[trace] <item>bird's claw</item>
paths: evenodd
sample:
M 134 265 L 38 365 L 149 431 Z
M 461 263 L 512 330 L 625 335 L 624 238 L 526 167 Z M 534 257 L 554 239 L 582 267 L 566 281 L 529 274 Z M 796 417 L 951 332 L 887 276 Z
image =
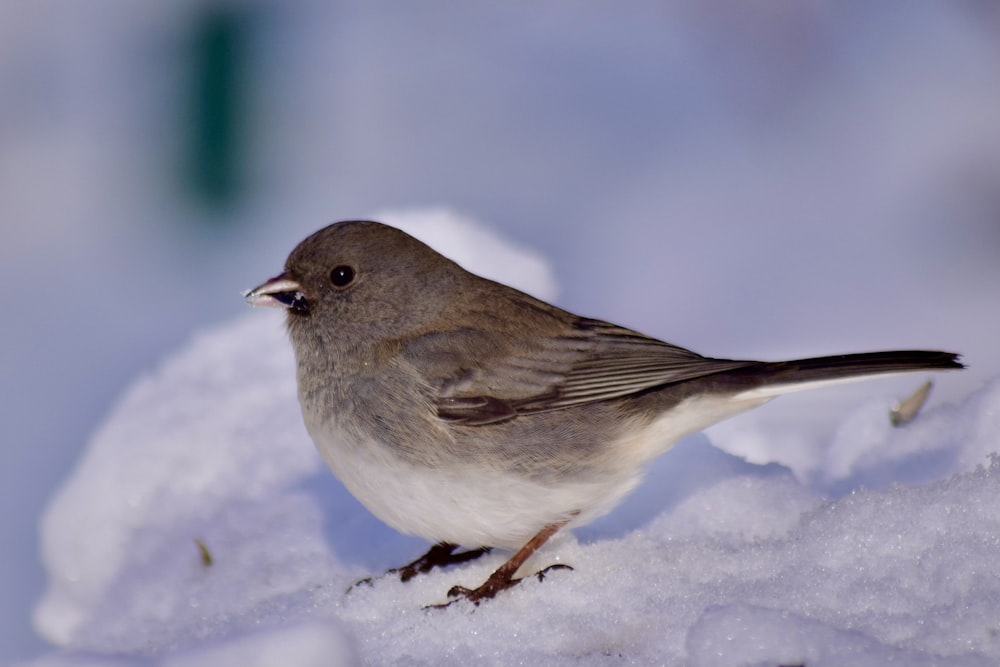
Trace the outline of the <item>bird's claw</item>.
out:
M 447 597 L 452 599 L 445 603 L 434 605 L 428 605 L 425 609 L 443 609 L 463 600 L 468 600 L 478 607 L 481 601 L 492 598 L 501 591 L 514 587 L 528 577 L 516 578 L 505 578 L 492 576 L 477 588 L 469 588 L 459 585 L 454 586 L 447 592 Z M 530 576 L 537 578 L 540 582 L 544 580 L 547 573 L 554 570 L 574 570 L 572 566 L 564 564 L 553 564 L 542 569 Z

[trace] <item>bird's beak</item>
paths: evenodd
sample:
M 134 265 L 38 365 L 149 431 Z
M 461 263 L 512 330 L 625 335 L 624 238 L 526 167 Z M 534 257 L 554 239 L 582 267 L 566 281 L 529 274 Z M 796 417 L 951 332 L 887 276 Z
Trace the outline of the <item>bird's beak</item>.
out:
M 256 288 L 246 291 L 243 295 L 250 306 L 259 306 L 279 308 L 284 308 L 296 312 L 303 313 L 308 311 L 308 301 L 299 283 L 287 277 L 285 272 L 272 278 Z

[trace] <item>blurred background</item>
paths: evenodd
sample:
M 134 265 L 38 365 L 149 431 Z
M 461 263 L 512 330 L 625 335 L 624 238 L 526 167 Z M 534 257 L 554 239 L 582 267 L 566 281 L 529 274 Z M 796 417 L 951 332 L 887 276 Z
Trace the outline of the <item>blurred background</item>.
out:
M 36 546 L 38 517 L 120 392 L 197 331 L 244 314 L 240 292 L 277 273 L 293 244 L 327 222 L 392 209 L 445 205 L 550 258 L 561 287 L 560 304 L 717 356 L 774 358 L 915 345 L 965 352 L 971 371 L 941 380 L 936 400 L 957 400 L 998 372 L 1000 257 L 1000 6 L 990 2 L 894 2 L 780 0 L 752 5 L 732 0 L 608 3 L 321 2 L 317 0 L 129 3 L 109 0 L 0 3 L 0 313 L 0 662 L 30 657 L 46 648 L 31 630 L 30 610 L 45 586 Z

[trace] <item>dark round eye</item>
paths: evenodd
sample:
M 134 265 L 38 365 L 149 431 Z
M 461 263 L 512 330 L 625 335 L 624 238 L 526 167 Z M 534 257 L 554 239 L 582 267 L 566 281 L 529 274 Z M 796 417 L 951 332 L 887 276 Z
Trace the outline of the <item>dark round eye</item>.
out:
M 330 275 L 330 279 L 333 285 L 337 287 L 345 287 L 351 283 L 355 277 L 355 270 L 351 267 L 347 265 L 339 265 L 331 270 Z

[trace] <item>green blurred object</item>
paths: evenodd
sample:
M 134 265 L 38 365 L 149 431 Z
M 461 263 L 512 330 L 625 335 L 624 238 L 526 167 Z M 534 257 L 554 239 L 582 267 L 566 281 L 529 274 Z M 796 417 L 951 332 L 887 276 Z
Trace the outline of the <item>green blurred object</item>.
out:
M 189 143 L 184 175 L 195 199 L 216 209 L 227 209 L 234 205 L 240 193 L 240 167 L 241 149 L 245 140 L 243 128 L 243 83 L 246 70 L 246 54 L 248 23 L 239 9 L 230 7 L 215 7 L 195 20 L 191 44 L 191 73 L 188 100 L 190 112 L 187 136 Z M 222 217 L 212 215 L 211 220 L 222 221 Z

